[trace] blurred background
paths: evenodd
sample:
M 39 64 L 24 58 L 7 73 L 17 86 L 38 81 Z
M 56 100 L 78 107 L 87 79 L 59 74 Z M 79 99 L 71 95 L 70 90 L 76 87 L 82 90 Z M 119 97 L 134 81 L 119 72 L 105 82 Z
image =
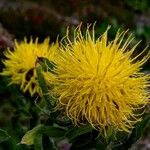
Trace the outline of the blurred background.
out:
M 58 35 L 61 39 L 65 35 L 67 26 L 70 26 L 70 30 L 72 31 L 82 22 L 84 28 L 86 28 L 87 24 L 96 23 L 95 28 L 96 37 L 97 37 L 104 32 L 108 25 L 111 25 L 112 27 L 109 32 L 109 37 L 112 38 L 114 37 L 118 29 L 125 30 L 129 29 L 129 33 L 133 33 L 135 37 L 134 43 L 140 40 L 143 40 L 137 50 L 137 53 L 142 51 L 146 46 L 150 44 L 150 0 L 121 0 L 123 1 L 115 0 L 0 0 L 0 59 L 1 61 L 4 57 L 2 52 L 8 47 L 12 49 L 14 44 L 13 43 L 14 39 L 23 40 L 26 35 L 27 38 L 34 37 L 32 38 L 39 37 L 39 41 L 42 42 L 45 37 L 50 36 L 51 42 L 55 41 Z M 0 133 L 0 150 L 7 150 L 33 149 L 28 147 L 17 144 L 26 131 L 32 128 L 37 122 L 32 118 L 38 118 L 34 112 L 34 107 L 30 108 L 34 103 L 27 99 L 30 99 L 28 94 L 22 95 L 17 87 L 13 86 L 7 86 L 8 84 L 7 80 L 0 76 L 0 128 L 8 132 L 12 139 L 7 140 L 3 138 Z M 137 143 L 132 146 L 131 150 L 150 150 L 150 127 L 147 127 L 143 136 Z M 150 68 L 150 61 L 144 67 L 143 71 L 149 72 Z M 2 71 L 3 65 L 0 60 L 0 69 Z

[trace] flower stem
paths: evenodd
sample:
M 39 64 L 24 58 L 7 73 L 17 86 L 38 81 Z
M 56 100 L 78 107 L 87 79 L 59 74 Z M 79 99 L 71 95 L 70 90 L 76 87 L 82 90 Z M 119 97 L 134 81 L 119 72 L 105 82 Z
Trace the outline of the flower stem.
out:
M 41 88 L 42 92 L 43 96 L 42 94 L 44 101 L 45 99 L 46 105 L 46 110 L 48 110 L 48 111 L 53 108 L 54 104 L 53 105 L 52 97 L 48 94 L 49 92 L 48 93 L 48 88 L 46 84 L 46 82 L 42 73 L 42 66 L 40 65 L 36 68 L 37 76 L 38 80 L 40 88 Z

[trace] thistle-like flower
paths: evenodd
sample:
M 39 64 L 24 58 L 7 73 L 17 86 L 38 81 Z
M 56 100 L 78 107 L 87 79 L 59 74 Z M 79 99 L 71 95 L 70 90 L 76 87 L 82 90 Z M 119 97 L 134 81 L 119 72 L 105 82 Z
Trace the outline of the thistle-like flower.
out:
M 49 38 L 46 38 L 43 43 L 39 44 L 37 38 L 34 43 L 32 39 L 28 43 L 26 38 L 23 42 L 18 43 L 20 42 L 15 41 L 15 44 L 14 51 L 12 51 L 8 49 L 4 52 L 4 54 L 7 59 L 3 60 L 5 67 L 2 72 L 1 74 L 6 76 L 10 76 L 11 80 L 10 84 L 20 84 L 20 88 L 24 91 L 23 92 L 29 91 L 32 97 L 35 93 L 41 94 L 41 90 L 38 83 L 37 79 L 36 66 L 38 62 L 39 61 L 43 59 L 41 58 L 45 58 L 52 61 L 56 56 L 57 54 L 58 45 L 57 43 L 55 44 L 49 45 Z M 50 75 L 50 72 L 46 71 L 43 71 L 43 75 L 47 76 L 46 77 Z
M 57 75 L 55 83 L 54 93 L 58 96 L 58 102 L 56 108 L 65 110 L 67 115 L 73 122 L 76 125 L 84 124 L 85 122 L 89 122 L 93 127 L 102 131 L 106 131 L 106 128 L 110 126 L 117 130 L 129 132 L 134 126 L 136 122 L 141 120 L 141 116 L 147 103 L 148 103 L 149 97 L 147 90 L 149 83 L 149 76 L 144 74 L 145 73 L 140 72 L 141 66 L 149 59 L 149 54 L 148 54 L 140 60 L 137 60 L 143 52 L 133 58 L 133 53 L 135 49 L 139 43 L 138 43 L 133 47 L 129 49 L 129 45 L 133 39 L 132 34 L 124 41 L 127 32 L 120 33 L 118 31 L 114 40 L 108 43 L 107 35 L 108 29 L 106 31 L 101 37 L 95 39 L 94 28 L 91 35 L 88 28 L 84 37 L 79 27 L 75 32 L 73 42 L 69 39 L 67 34 L 65 42 L 65 46 L 62 46 L 62 49 L 60 59 L 57 60 L 57 67 L 55 71 Z

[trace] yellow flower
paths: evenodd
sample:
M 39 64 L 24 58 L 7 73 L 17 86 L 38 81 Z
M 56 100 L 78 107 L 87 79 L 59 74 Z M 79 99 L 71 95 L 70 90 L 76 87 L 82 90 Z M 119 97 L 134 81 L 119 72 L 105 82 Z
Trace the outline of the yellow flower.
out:
M 46 59 L 51 60 L 55 59 L 56 55 L 57 55 L 58 43 L 50 45 L 49 44 L 49 38 L 46 38 L 43 43 L 39 44 L 37 38 L 34 43 L 32 39 L 28 43 L 26 38 L 23 42 L 18 43 L 20 42 L 15 41 L 15 44 L 14 51 L 9 50 L 9 49 L 4 52 L 6 53 L 4 53 L 7 59 L 6 58 L 3 62 L 5 66 L 2 73 L 1 74 L 6 76 L 10 76 L 11 77 L 11 81 L 10 84 L 20 84 L 20 88 L 24 91 L 23 92 L 29 91 L 32 97 L 35 93 L 41 94 L 41 90 L 38 83 L 37 79 L 36 70 L 35 68 L 38 62 L 39 61 L 43 58 L 48 58 Z M 50 73 L 51 72 L 46 71 L 42 73 L 47 77 L 47 76 L 51 76 Z
M 65 42 L 66 46 L 62 46 L 61 57 L 57 61 L 57 68 L 55 71 L 57 75 L 55 82 L 56 86 L 54 89 L 55 94 L 58 96 L 58 100 L 57 109 L 64 109 L 69 118 L 72 120 L 75 125 L 79 125 L 88 122 L 96 129 L 101 129 L 101 131 L 106 131 L 106 128 L 110 126 L 117 130 L 129 132 L 133 128 L 135 123 L 141 120 L 141 116 L 144 110 L 143 109 L 148 102 L 149 97 L 148 95 L 147 88 L 149 85 L 149 76 L 144 74 L 145 73 L 139 72 L 142 65 L 146 62 L 149 57 L 149 54 L 142 59 L 141 60 L 137 60 L 143 52 L 142 52 L 137 56 L 133 58 L 133 53 L 138 44 L 131 48 L 129 48 L 129 45 L 133 39 L 131 34 L 124 43 L 123 41 L 126 32 L 119 33 L 119 30 L 114 40 L 110 42 L 108 41 L 107 36 L 108 28 L 106 31 L 100 38 L 96 39 L 95 38 L 94 28 L 91 35 L 88 28 L 84 38 L 79 27 L 74 33 L 74 38 L 72 42 L 68 37 L 68 33 Z

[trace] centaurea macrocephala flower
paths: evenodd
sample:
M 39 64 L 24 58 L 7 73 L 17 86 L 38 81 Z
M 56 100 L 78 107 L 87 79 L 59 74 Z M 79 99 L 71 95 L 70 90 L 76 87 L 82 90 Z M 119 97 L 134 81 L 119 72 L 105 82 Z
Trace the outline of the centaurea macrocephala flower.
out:
M 139 43 L 138 43 L 130 49 L 129 45 L 133 39 L 131 34 L 125 41 L 125 36 L 127 32 L 120 33 L 118 31 L 114 40 L 110 42 L 108 40 L 108 28 L 103 35 L 95 40 L 94 28 L 91 35 L 88 28 L 84 37 L 79 26 L 75 31 L 73 40 L 71 41 L 67 34 L 65 41 L 65 45 L 62 46 L 62 49 L 60 59 L 57 60 L 57 67 L 55 71 L 57 75 L 55 83 L 56 85 L 54 89 L 54 92 L 58 97 L 57 109 L 61 109 L 65 110 L 68 117 L 72 120 L 75 125 L 79 125 L 88 122 L 95 128 L 100 130 L 105 131 L 108 126 L 113 126 L 116 130 L 129 132 L 133 128 L 135 123 L 141 120 L 141 115 L 143 112 L 145 107 L 149 100 L 149 95 L 147 89 L 149 85 L 149 75 L 145 75 L 144 73 L 140 72 L 141 67 L 149 58 L 149 54 L 148 54 L 140 60 L 137 59 L 140 57 L 143 52 L 133 58 L 133 53 Z M 137 111 L 140 110 L 140 113 Z
M 42 60 L 42 58 L 45 58 L 52 61 L 52 60 L 56 58 L 58 53 L 57 52 L 58 47 L 58 43 L 49 45 L 49 38 L 46 38 L 43 43 L 38 43 L 38 38 L 33 42 L 32 38 L 28 43 L 26 38 L 24 41 L 20 42 L 15 41 L 14 51 L 12 51 L 8 49 L 4 52 L 4 54 L 7 59 L 3 60 L 5 67 L 2 72 L 1 74 L 6 76 L 10 76 L 11 80 L 10 84 L 20 84 L 20 88 L 24 91 L 23 92 L 29 91 L 32 97 L 35 93 L 41 94 L 41 90 L 38 83 L 37 79 L 36 66 L 39 60 Z M 47 71 L 43 71 L 43 75 L 46 76 L 44 77 L 51 76 L 51 73 Z

